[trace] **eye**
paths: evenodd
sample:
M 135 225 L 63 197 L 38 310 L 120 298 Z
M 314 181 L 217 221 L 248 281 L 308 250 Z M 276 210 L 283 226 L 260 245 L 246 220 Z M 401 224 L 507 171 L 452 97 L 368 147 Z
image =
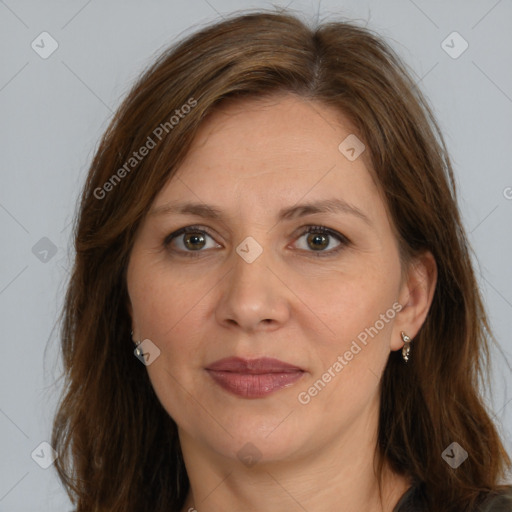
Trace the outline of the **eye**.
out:
M 308 226 L 308 229 L 301 234 L 297 240 L 300 240 L 303 236 L 307 235 L 305 240 L 306 246 L 305 251 L 316 253 L 314 256 L 322 257 L 331 255 L 338 252 L 350 243 L 346 237 L 339 233 L 323 226 Z M 337 239 L 338 243 L 339 244 L 329 250 L 324 250 L 331 245 L 331 238 Z
M 174 242 L 179 248 L 171 248 L 172 252 L 177 252 L 187 256 L 195 257 L 204 248 L 210 249 L 215 247 L 222 247 L 218 244 L 207 246 L 207 237 L 213 239 L 204 229 L 198 226 L 187 226 L 176 231 L 167 236 L 164 241 L 164 246 L 168 247 Z

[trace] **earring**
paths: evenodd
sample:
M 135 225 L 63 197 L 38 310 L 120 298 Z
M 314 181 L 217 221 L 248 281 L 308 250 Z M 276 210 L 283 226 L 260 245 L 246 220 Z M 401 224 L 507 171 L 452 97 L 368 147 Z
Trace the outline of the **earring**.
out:
M 136 347 L 134 351 L 135 355 L 138 357 L 142 356 L 143 354 L 143 352 L 141 348 L 139 348 L 139 346 L 141 343 L 140 339 L 139 341 L 134 341 Z M 133 329 L 131 332 L 132 342 L 133 340 Z
M 402 339 L 404 343 L 404 345 L 402 349 L 402 356 L 406 364 L 409 360 L 410 353 L 411 347 L 411 340 L 409 336 L 404 332 L 402 330 L 401 335 Z

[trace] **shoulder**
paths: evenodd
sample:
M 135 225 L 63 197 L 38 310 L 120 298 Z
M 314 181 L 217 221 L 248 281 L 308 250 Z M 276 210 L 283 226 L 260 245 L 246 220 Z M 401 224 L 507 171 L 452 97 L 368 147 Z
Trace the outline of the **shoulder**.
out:
M 476 512 L 512 512 L 512 486 L 508 486 L 507 488 L 503 490 L 490 493 L 488 495 L 480 505 Z

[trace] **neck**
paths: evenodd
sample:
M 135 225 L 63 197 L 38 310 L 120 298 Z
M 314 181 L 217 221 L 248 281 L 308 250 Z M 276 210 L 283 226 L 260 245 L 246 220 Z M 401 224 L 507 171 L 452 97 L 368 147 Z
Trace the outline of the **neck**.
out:
M 334 439 L 288 460 L 270 461 L 261 461 L 248 468 L 238 461 L 198 447 L 196 442 L 180 431 L 181 445 L 190 482 L 190 492 L 181 512 L 223 512 L 230 510 L 288 512 L 292 510 L 314 512 L 329 510 L 383 512 L 391 512 L 400 498 L 410 486 L 409 479 L 393 473 L 388 464 L 384 464 L 381 495 L 374 464 L 377 431 L 367 426 L 378 424 L 367 416 L 343 435 L 339 435 Z

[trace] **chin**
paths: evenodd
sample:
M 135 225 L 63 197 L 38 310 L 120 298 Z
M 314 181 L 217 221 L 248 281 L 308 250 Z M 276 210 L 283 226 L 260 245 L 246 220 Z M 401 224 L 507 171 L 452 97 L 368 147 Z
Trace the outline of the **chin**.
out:
M 223 426 L 225 430 L 216 422 L 194 424 L 188 434 L 208 447 L 214 452 L 225 458 L 243 462 L 247 459 L 261 463 L 271 463 L 286 460 L 301 452 L 301 448 L 308 446 L 308 428 L 304 421 L 299 422 L 302 426 L 298 427 L 298 415 L 292 422 L 291 418 L 296 415 L 296 412 L 285 418 L 293 409 L 281 407 L 280 414 L 257 414 L 244 411 L 238 413 L 218 414 L 216 418 Z M 229 418 L 229 421 L 223 422 L 223 418 Z M 319 425 L 316 430 L 320 429 Z

